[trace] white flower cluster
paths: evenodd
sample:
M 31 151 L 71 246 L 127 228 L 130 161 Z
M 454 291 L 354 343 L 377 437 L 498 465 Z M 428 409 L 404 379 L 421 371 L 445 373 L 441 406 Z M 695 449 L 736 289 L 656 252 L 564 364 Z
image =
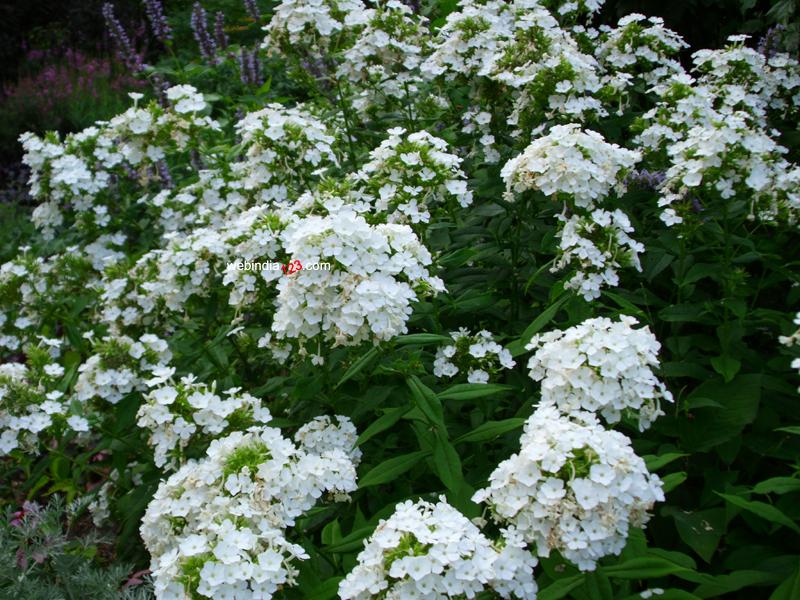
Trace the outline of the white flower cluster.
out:
M 172 356 L 166 341 L 152 334 L 143 334 L 137 341 L 127 336 L 107 336 L 94 344 L 94 354 L 78 367 L 79 375 L 74 387 L 75 397 L 82 402 L 98 398 L 113 404 L 118 403 L 125 395 L 134 391 L 143 391 L 147 389 L 145 381 L 149 374 L 169 362 Z
M 552 126 L 548 134 L 534 140 L 523 152 L 506 163 L 500 173 L 507 185 L 507 197 L 513 200 L 513 195 L 528 190 L 537 190 L 548 196 L 567 195 L 577 207 L 591 208 L 614 189 L 621 189 L 622 178 L 641 158 L 640 154 L 605 141 L 599 133 L 589 130 L 584 131 L 576 124 Z
M 63 304 L 64 297 L 84 295 L 97 279 L 91 264 L 103 261 L 104 257 L 111 263 L 117 255 L 115 251 L 105 244 L 113 244 L 114 240 L 100 239 L 93 246 L 83 250 L 76 246 L 70 246 L 63 252 L 46 258 L 33 256 L 27 247 L 21 247 L 16 258 L 0 265 L 0 350 L 2 354 L 18 352 L 27 344 L 39 344 L 39 334 L 45 324 L 53 328 L 66 309 Z
M 235 431 L 270 422 L 272 417 L 268 409 L 262 406 L 259 399 L 237 388 L 231 388 L 218 395 L 215 381 L 210 385 L 197 382 L 193 375 L 188 375 L 175 382 L 171 379 L 175 368 L 161 368 L 155 370 L 153 378 L 146 382 L 153 388 L 144 395 L 145 401 L 137 412 L 137 425 L 149 431 L 149 444 L 153 447 L 155 465 L 172 471 L 179 466 L 186 455 L 186 450 L 191 444 L 193 452 L 204 451 L 211 440 Z
M 101 286 L 101 319 L 105 322 L 120 327 L 142 324 L 149 325 L 163 318 L 163 314 L 181 313 L 190 298 L 206 296 L 215 288 L 214 281 L 230 286 L 229 303 L 238 307 L 254 297 L 258 281 L 270 282 L 280 276 L 280 271 L 266 270 L 256 273 L 227 268 L 228 263 L 237 260 L 261 261 L 265 257 L 278 257 L 281 248 L 278 239 L 280 219 L 265 206 L 257 206 L 226 218 L 218 228 L 212 226 L 196 228 L 186 233 L 174 232 L 163 235 L 163 247 L 147 252 L 130 268 L 121 272 L 118 268 L 107 271 Z
M 369 16 L 366 5 L 360 0 L 283 0 L 274 8 L 270 23 L 264 28 L 268 35 L 261 46 L 271 54 L 281 54 L 288 57 L 307 58 L 319 58 L 329 55 L 338 44 L 349 45 L 343 38 L 354 36 L 354 29 L 367 23 Z
M 448 200 L 455 200 L 458 206 L 467 207 L 472 203 L 473 196 L 467 185 L 466 176 L 460 168 L 461 159 L 448 151 L 448 143 L 424 131 L 407 134 L 404 128 L 395 128 L 388 131 L 389 137 L 370 153 L 370 159 L 355 176 L 357 181 L 363 181 L 367 191 L 375 197 L 375 211 L 386 213 L 390 222 L 409 223 L 429 223 L 431 215 L 428 209 L 434 205 L 447 204 Z
M 665 500 L 658 475 L 648 473 L 644 461 L 633 452 L 629 439 L 619 432 L 604 429 L 592 414 L 584 413 L 566 417 L 553 406 L 541 406 L 527 421 L 521 440 L 521 451 L 501 463 L 490 476 L 489 485 L 472 496 L 474 501 L 487 503 L 495 520 L 506 525 L 524 538 L 539 556 L 548 556 L 553 549 L 583 570 L 593 570 L 598 560 L 605 556 L 620 553 L 625 544 L 629 528 L 643 526 L 649 519 L 648 512 L 656 502 Z
M 409 598 L 474 598 L 477 594 L 493 588 L 504 598 L 534 598 L 537 590 L 532 571 L 537 561 L 529 552 L 509 543 L 498 549 L 465 517 L 441 498 L 436 504 L 421 500 L 414 502 L 409 500 L 397 505 L 393 514 L 387 520 L 382 520 L 357 557 L 358 564 L 339 585 L 339 597 L 345 600 L 366 600 L 372 598 L 383 598 L 387 600 L 403 600 Z
M 482 330 L 473 336 L 465 327 L 450 333 L 455 344 L 438 347 L 433 365 L 435 377 L 454 377 L 460 372 L 466 372 L 468 383 L 488 383 L 491 375 L 499 373 L 501 369 L 512 369 L 516 364 L 510 352 L 495 341 L 490 331 Z
M 472 108 L 464 113 L 462 120 L 464 124 L 461 129 L 462 132 L 471 136 L 477 138 L 478 146 L 473 152 L 476 156 L 482 156 L 486 163 L 495 164 L 500 161 L 500 154 L 495 145 L 496 140 L 491 127 L 493 116 L 488 110 L 482 110 L 479 108 Z
M 40 437 L 47 433 L 57 437 L 68 429 L 80 433 L 89 431 L 89 423 L 85 418 L 76 412 L 62 392 L 54 389 L 65 370 L 58 362 L 50 362 L 50 357 L 46 351 L 39 351 L 37 360 L 29 366 L 21 363 L 10 363 L 0 364 L 0 456 L 5 456 L 15 449 L 19 449 L 24 452 L 38 452 Z M 28 349 L 29 355 L 36 352 Z
M 617 423 L 625 411 L 637 412 L 639 429 L 643 431 L 659 416 L 664 414 L 660 408 L 660 400 L 672 401 L 672 395 L 651 370 L 659 365 L 658 356 L 660 344 L 648 327 L 634 328 L 637 323 L 635 318 L 623 315 L 617 322 L 604 317 L 589 319 L 564 331 L 553 331 L 535 335 L 526 349 L 536 351 L 529 361 L 530 376 L 541 383 L 541 406 L 554 406 L 566 414 L 582 411 L 599 412 L 608 423 Z
M 606 115 L 601 101 L 594 97 L 601 89 L 600 67 L 595 58 L 583 53 L 570 33 L 562 28 L 549 9 L 537 0 L 516 0 L 512 2 L 462 2 L 459 11 L 451 13 L 440 30 L 432 53 L 422 66 L 423 73 L 431 78 L 442 76 L 446 81 L 461 77 L 471 80 L 477 77 L 487 77 L 510 88 L 514 93 L 508 95 L 515 106 L 507 121 L 520 126 L 516 134 L 527 133 L 527 128 L 537 125 L 544 119 L 582 120 L 592 115 Z M 599 7 L 599 3 L 567 2 L 552 8 L 567 16 L 581 5 Z
M 800 67 L 794 59 L 779 53 L 769 58 L 743 46 L 746 36 L 732 36 L 727 47 L 720 50 L 702 50 L 693 54 L 697 79 L 687 74 L 677 74 L 652 89 L 660 98 L 658 105 L 643 114 L 641 132 L 635 142 L 655 157 L 667 154 L 666 180 L 661 184 L 659 205 L 663 207 L 661 218 L 668 226 L 683 222 L 693 215 L 724 202 L 738 194 L 751 199 L 749 217 L 771 222 L 780 219 L 794 224 L 800 204 L 800 169 L 783 158 L 788 151 L 776 142 L 778 135 L 768 124 L 767 117 L 774 113 L 784 116 L 800 107 Z
M 302 106 L 287 108 L 279 104 L 271 104 L 261 110 L 249 113 L 236 124 L 236 131 L 241 137 L 245 155 L 245 161 L 232 167 L 241 179 L 245 190 L 258 190 L 261 201 L 265 203 L 294 199 L 307 189 L 311 181 L 324 169 L 338 163 L 332 146 L 335 140 L 324 123 L 316 118 Z
M 683 73 L 683 67 L 675 58 L 682 49 L 688 46 L 678 34 L 665 27 L 661 17 L 648 17 L 634 12 L 620 19 L 616 28 L 601 27 L 601 36 L 595 52 L 596 57 L 611 79 L 621 81 L 613 87 L 627 88 L 635 83 L 635 78 L 639 78 L 648 86 L 656 85 L 675 74 Z
M 297 518 L 314 506 L 324 493 L 332 494 L 335 499 L 345 499 L 356 487 L 355 466 L 344 449 L 331 442 L 318 454 L 297 447 L 275 428 L 264 427 L 245 432 L 235 432 L 224 438 L 212 441 L 205 458 L 187 463 L 160 485 L 148 507 L 141 526 L 142 537 L 152 557 L 151 567 L 157 596 L 163 600 L 191 597 L 270 599 L 280 590 L 295 583 L 297 575 L 296 561 L 309 558 L 303 548 L 287 540 L 287 529 L 293 526 Z
M 107 193 L 115 178 L 130 177 L 129 168 L 140 183 L 161 178 L 155 165 L 169 154 L 183 150 L 200 138 L 203 132 L 219 130 L 219 125 L 208 117 L 199 115 L 207 106 L 202 96 L 192 86 L 182 85 L 167 89 L 167 96 L 173 103 L 173 108 L 165 109 L 153 101 L 145 108 L 134 106 L 107 122 L 101 122 L 80 132 L 67 135 L 62 144 L 55 133 L 42 138 L 30 133 L 23 134 L 20 138 L 24 151 L 23 162 L 31 168 L 31 194 L 43 202 L 34 210 L 33 221 L 47 238 L 52 238 L 55 228 L 64 222 L 64 210 L 74 211 L 79 224 L 104 228 L 109 225 L 117 203 L 113 194 Z
M 551 270 L 555 272 L 567 268 L 576 272 L 566 283 L 565 288 L 577 290 L 588 302 L 599 297 L 602 286 L 617 286 L 619 282 L 618 270 L 623 267 L 632 267 L 641 272 L 639 256 L 645 250 L 644 246 L 629 236 L 634 230 L 627 215 L 620 210 L 609 211 L 602 209 L 594 209 L 587 215 L 574 214 L 568 218 L 562 216 L 563 225 L 559 231 L 559 255 Z
M 487 76 L 491 70 L 500 43 L 512 36 L 514 19 L 514 7 L 517 3 L 510 3 L 498 0 L 479 2 L 472 0 L 463 0 L 459 6 L 459 10 L 448 14 L 445 24 L 439 29 L 434 49 L 421 67 L 422 73 L 431 78 L 441 76 L 450 81 L 459 76 L 470 78 L 477 76 Z
M 574 21 L 580 18 L 588 18 L 598 13 L 606 0 L 540 0 L 541 4 L 565 21 Z
M 422 80 L 418 69 L 427 51 L 428 32 L 426 19 L 416 17 L 408 6 L 398 0 L 389 0 L 365 10 L 365 25 L 361 27 L 351 46 L 344 51 L 336 73 L 337 77 L 350 81 L 357 92 L 352 102 L 357 111 L 364 111 L 378 105 L 382 106 L 399 98 L 411 99 L 419 93 L 418 85 Z
M 203 170 L 198 173 L 198 181 L 175 190 L 165 188 L 152 197 L 146 196 L 139 201 L 152 209 L 157 215 L 161 226 L 165 232 L 187 232 L 196 227 L 207 226 L 221 228 L 227 218 L 247 207 L 250 198 L 243 189 L 244 185 L 242 181 L 219 170 Z
M 411 303 L 417 300 L 418 293 L 440 292 L 444 290 L 442 280 L 429 274 L 428 267 L 433 259 L 409 226 L 394 224 L 370 225 L 364 218 L 352 211 L 344 209 L 326 217 L 311 215 L 288 225 L 282 234 L 283 246 L 291 261 L 298 260 L 303 264 L 327 262 L 333 265 L 331 270 L 302 270 L 290 277 L 282 277 L 277 284 L 278 294 L 272 330 L 279 338 L 310 338 L 319 335 L 337 345 L 357 344 L 366 339 L 387 340 L 406 331 L 406 322 L 412 310 Z
M 782 156 L 788 151 L 779 145 L 767 134 L 750 126 L 746 114 L 739 112 L 723 116 L 719 121 L 693 127 L 686 133 L 685 138 L 668 146 L 668 155 L 671 163 L 660 191 L 659 206 L 665 207 L 661 218 L 669 225 L 681 222 L 689 214 L 703 208 L 703 204 L 719 198 L 725 201 L 737 196 L 748 198 L 750 207 L 749 218 L 773 221 L 780 217 L 792 223 L 796 222 L 800 208 L 800 167 L 790 165 Z
M 358 434 L 355 426 L 349 418 L 337 414 L 335 423 L 330 416 L 325 415 L 314 418 L 297 431 L 294 438 L 299 447 L 310 453 L 317 454 L 338 449 L 345 451 L 356 466 L 360 464 L 362 452 L 356 445 Z
M 729 43 L 725 48 L 716 50 L 699 50 L 693 54 L 694 69 L 699 76 L 699 83 L 712 89 L 720 96 L 724 97 L 726 104 L 757 116 L 763 116 L 771 110 L 783 115 L 797 111 L 800 106 L 800 65 L 797 60 L 784 53 L 778 53 L 768 58 L 761 53 L 743 45 L 748 36 L 730 36 Z
M 576 124 L 554 126 L 547 135 L 535 140 L 520 154 L 506 163 L 500 172 L 507 185 L 506 198 L 512 201 L 516 194 L 533 189 L 564 203 L 565 212 L 569 209 L 572 214 L 559 216 L 559 256 L 552 269 L 556 271 L 568 267 L 575 271 L 564 286 L 577 290 L 587 301 L 599 297 L 601 286 L 618 284 L 618 268 L 628 266 L 641 270 L 638 256 L 645 248 L 630 236 L 634 230 L 627 215 L 618 209 L 611 211 L 602 208 L 605 198 L 614 191 L 618 194 L 624 191 L 624 177 L 641 158 L 640 154 L 605 141 L 601 135 L 593 131 L 584 131 Z

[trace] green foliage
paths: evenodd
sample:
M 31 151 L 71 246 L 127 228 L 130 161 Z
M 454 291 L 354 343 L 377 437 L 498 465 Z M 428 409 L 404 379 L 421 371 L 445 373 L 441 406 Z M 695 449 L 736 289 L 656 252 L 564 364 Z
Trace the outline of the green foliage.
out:
M 101 564 L 98 553 L 104 542 L 94 534 L 78 535 L 66 524 L 70 519 L 62 501 L 56 495 L 46 507 L 28 504 L 18 514 L 7 509 L 0 527 L 0 598 L 22 598 L 33 600 L 73 600 L 78 598 L 140 600 L 150 597 L 151 593 L 147 585 L 124 586 L 131 573 L 131 567 L 121 563 Z

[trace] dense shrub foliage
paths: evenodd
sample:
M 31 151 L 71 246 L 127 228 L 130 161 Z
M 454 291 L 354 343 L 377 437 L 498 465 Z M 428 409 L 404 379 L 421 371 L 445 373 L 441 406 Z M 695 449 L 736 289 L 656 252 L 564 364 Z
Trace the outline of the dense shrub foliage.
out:
M 91 565 L 96 557 L 60 531 L 59 508 L 29 504 L 3 530 L 3 553 L 30 565 L 24 540 L 46 525 L 65 541 L 34 555 L 29 589 L 87 589 L 86 578 L 129 597 L 188 598 L 640 598 L 795 597 L 800 586 L 800 426 L 796 417 L 800 290 L 797 263 L 800 169 L 796 164 L 800 65 L 773 40 L 756 48 L 745 35 L 732 36 L 721 50 L 697 50 L 684 66 L 686 43 L 657 17 L 628 14 L 614 27 L 593 27 L 601 0 L 467 0 L 423 14 L 398 0 L 284 0 L 268 13 L 245 1 L 246 32 L 195 4 L 191 20 L 199 57 L 188 65 L 174 53 L 154 67 L 136 57 L 109 4 L 103 10 L 123 61 L 154 85 L 152 94 L 132 93 L 128 110 L 74 134 L 22 135 L 36 232 L 0 270 L 0 446 L 3 500 L 10 504 L 64 494 L 74 518 L 114 537 L 113 558 L 151 569 L 124 582 L 125 567 Z M 158 1 L 145 2 L 155 40 L 171 51 L 174 33 Z M 85 575 L 75 587 L 65 556 Z M 3 592 L 23 582 L 2 573 Z

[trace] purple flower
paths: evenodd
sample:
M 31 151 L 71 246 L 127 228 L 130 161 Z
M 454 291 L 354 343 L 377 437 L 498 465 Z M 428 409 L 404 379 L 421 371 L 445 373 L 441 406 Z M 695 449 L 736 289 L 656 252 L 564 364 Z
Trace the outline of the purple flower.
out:
M 761 54 L 768 59 L 772 58 L 778 51 L 779 46 L 782 41 L 782 37 L 786 29 L 785 25 L 779 24 L 770 28 L 763 37 L 761 37 L 758 43 L 757 50 Z
M 229 45 L 227 36 L 224 29 L 225 24 L 224 21 L 224 15 L 221 11 L 217 11 L 215 15 L 215 30 L 214 30 L 216 42 L 219 48 L 225 48 Z
M 261 15 L 256 3 L 256 0 L 244 0 L 244 4 L 247 12 L 251 18 L 255 21 L 260 21 Z
M 172 31 L 166 18 L 161 0 L 143 0 L 146 13 L 155 37 L 164 44 L 168 41 L 172 39 Z
M 635 185 L 643 189 L 650 190 L 656 190 L 664 180 L 666 175 L 661 171 L 648 172 L 650 171 L 643 169 L 638 171 L 634 171 L 628 174 L 625 178 L 624 183 L 626 186 Z
M 191 26 L 202 56 L 206 60 L 214 64 L 217 62 L 216 57 L 217 47 L 207 28 L 207 19 L 206 12 L 199 2 L 195 2 L 192 12 L 191 21 Z
M 102 13 L 105 20 L 107 29 L 110 36 L 117 48 L 117 56 L 126 66 L 134 72 L 139 72 L 143 70 L 144 66 L 141 55 L 136 52 L 128 35 L 114 14 L 113 6 L 109 3 L 105 3 L 102 8 Z

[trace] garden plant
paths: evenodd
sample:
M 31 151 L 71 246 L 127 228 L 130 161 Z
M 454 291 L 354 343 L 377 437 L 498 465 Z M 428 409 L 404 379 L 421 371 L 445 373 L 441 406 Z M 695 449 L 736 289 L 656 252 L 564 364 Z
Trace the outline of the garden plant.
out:
M 611 26 L 598 23 L 603 0 L 465 0 L 422 5 L 391 0 L 283 0 L 270 6 L 248 0 L 232 12 L 191 7 L 189 42 L 158 0 L 144 1 L 157 61 L 138 52 L 110 3 L 102 11 L 120 62 L 137 82 L 126 109 L 75 133 L 29 132 L 20 136 L 34 209 L 21 243 L 0 267 L 0 490 L 6 515 L 1 527 L 0 598 L 327 599 L 495 598 L 601 600 L 731 598 L 800 599 L 800 222 L 800 67 L 783 29 L 771 29 L 762 39 L 733 34 L 720 49 L 692 48 L 660 18 L 631 12 Z

